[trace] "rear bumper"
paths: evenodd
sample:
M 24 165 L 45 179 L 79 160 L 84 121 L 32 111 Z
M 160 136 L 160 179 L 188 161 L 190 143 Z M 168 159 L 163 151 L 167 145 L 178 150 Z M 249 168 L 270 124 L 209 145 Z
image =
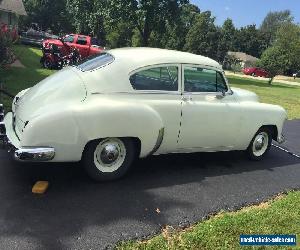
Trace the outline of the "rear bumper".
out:
M 7 149 L 13 156 L 14 159 L 18 161 L 28 161 L 33 162 L 35 161 L 39 162 L 44 161 L 49 161 L 53 159 L 55 155 L 55 149 L 50 147 L 21 147 L 20 142 L 17 137 L 14 131 L 12 123 L 12 113 L 9 113 L 5 116 L 4 121 L 0 121 L 0 144 L 1 148 Z

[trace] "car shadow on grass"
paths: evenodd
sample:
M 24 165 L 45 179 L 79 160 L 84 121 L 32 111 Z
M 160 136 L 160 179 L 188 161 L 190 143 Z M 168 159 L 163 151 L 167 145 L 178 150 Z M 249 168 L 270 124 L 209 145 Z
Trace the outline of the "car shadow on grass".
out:
M 58 249 L 81 246 L 80 238 L 89 239 L 89 230 L 98 229 L 100 241 L 92 243 L 94 248 L 103 248 L 102 242 L 110 242 L 114 234 L 118 234 L 118 240 L 143 236 L 157 232 L 157 226 L 162 227 L 170 222 L 167 215 L 169 210 L 176 209 L 183 212 L 196 204 L 187 200 L 179 200 L 168 194 L 171 189 L 175 190 L 179 187 L 193 183 L 201 184 L 206 178 L 219 176 L 221 177 L 255 171 L 266 170 L 271 171 L 275 168 L 300 163 L 300 161 L 276 149 L 272 149 L 271 154 L 262 162 L 252 162 L 245 160 L 244 154 L 240 152 L 220 153 L 204 153 L 155 156 L 136 161 L 132 170 L 125 178 L 114 182 L 98 183 L 91 181 L 86 175 L 79 163 L 69 164 L 60 163 L 50 164 L 24 164 L 13 162 L 0 157 L 0 161 L 6 165 L 0 168 L 2 188 L 0 194 L 3 204 L 0 210 L 0 220 L 2 224 L 0 235 L 9 239 L 17 237 L 30 239 L 43 249 Z M 50 188 L 46 194 L 39 196 L 31 194 L 31 187 L 38 180 L 49 180 Z M 139 221 L 133 229 L 129 226 L 132 221 Z

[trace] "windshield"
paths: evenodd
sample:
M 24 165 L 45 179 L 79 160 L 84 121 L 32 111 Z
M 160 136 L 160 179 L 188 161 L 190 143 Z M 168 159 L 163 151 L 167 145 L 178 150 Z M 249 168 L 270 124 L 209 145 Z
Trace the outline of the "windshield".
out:
M 94 55 L 83 60 L 78 63 L 80 64 L 75 65 L 76 67 L 82 71 L 90 71 L 104 66 L 114 61 L 114 57 L 111 55 L 107 53 L 103 53 L 95 55 Z

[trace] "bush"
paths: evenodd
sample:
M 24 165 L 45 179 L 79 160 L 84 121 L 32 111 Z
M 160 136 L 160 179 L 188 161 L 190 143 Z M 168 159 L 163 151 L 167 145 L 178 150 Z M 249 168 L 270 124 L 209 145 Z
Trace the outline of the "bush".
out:
M 12 47 L 13 39 L 12 41 L 12 36 L 9 32 L 1 30 L 0 31 L 0 67 L 2 67 L 7 64 L 12 63 L 14 60 L 14 58 L 11 47 Z

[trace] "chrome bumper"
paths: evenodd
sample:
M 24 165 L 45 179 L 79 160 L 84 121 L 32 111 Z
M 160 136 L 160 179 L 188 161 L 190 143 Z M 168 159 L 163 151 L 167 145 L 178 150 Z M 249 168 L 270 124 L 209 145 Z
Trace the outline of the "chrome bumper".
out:
M 281 144 L 285 142 L 286 140 L 284 136 L 285 135 L 280 135 L 279 137 L 278 135 L 277 141 L 280 145 Z
M 7 135 L 6 134 L 6 128 L 2 117 L 2 120 L 0 115 L 0 149 L 1 148 L 7 149 L 9 153 L 13 154 L 13 158 L 18 161 L 25 161 L 34 162 L 49 161 L 53 159 L 55 155 L 55 151 L 54 148 L 48 147 L 26 147 L 16 148 L 10 141 Z M 3 107 L 0 103 L 0 113 L 1 115 L 1 111 L 4 113 Z

